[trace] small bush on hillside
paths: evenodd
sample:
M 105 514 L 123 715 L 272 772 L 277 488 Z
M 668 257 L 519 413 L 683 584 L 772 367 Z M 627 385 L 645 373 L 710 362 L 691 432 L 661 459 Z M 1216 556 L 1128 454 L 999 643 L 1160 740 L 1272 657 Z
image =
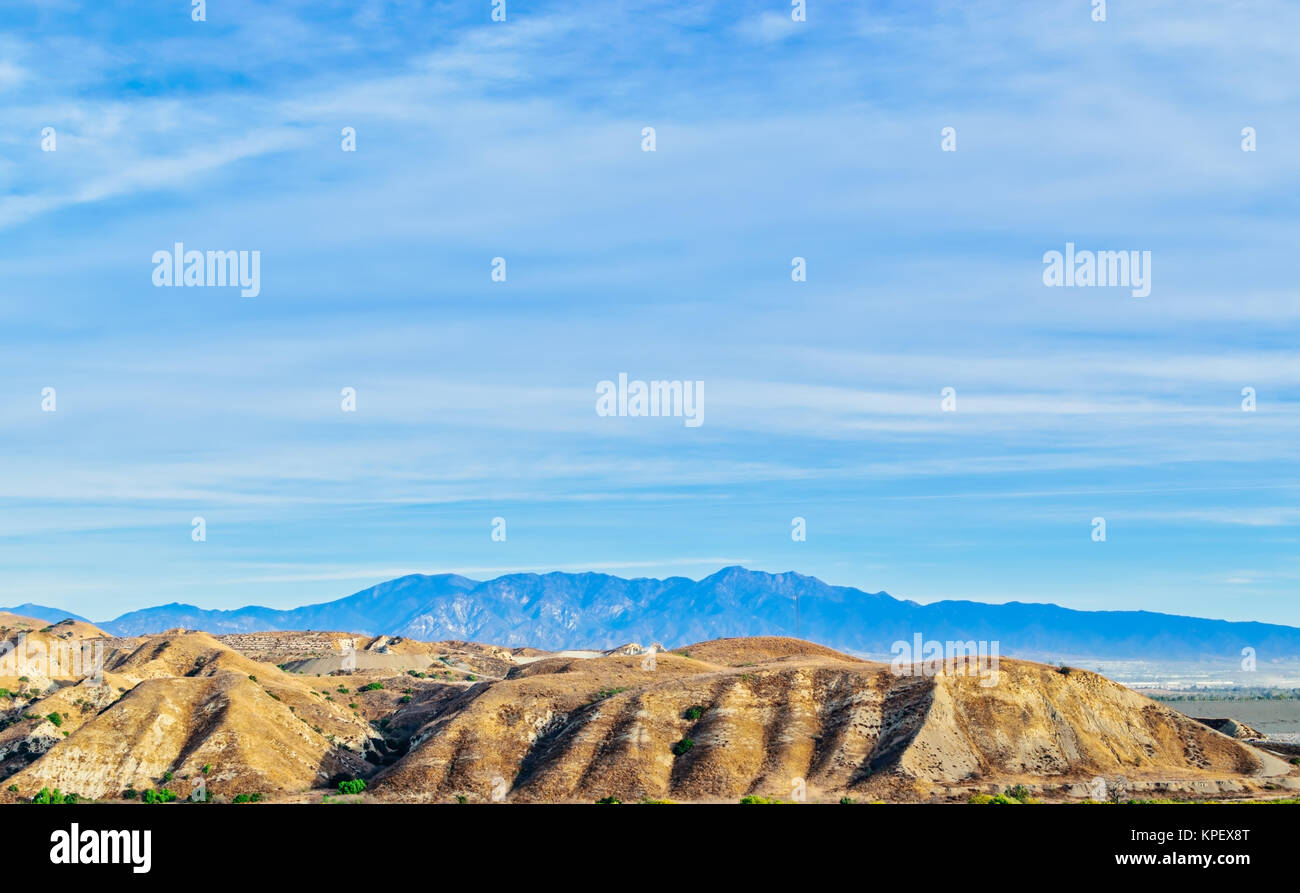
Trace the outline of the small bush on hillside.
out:
M 780 804 L 785 802 L 778 799 L 764 797 L 753 795 L 744 796 L 740 801 L 741 804 L 750 805 L 755 805 Z
M 376 681 L 367 684 L 361 687 L 359 691 L 363 691 L 379 690 L 383 689 L 383 683 Z
M 623 803 L 620 799 L 612 796 L 608 796 L 594 801 L 599 805 L 614 805 Z
M 704 713 L 706 708 L 701 705 L 693 705 L 686 710 L 683 715 L 685 719 L 692 721 L 698 720 Z
M 45 717 L 57 727 L 62 725 L 63 719 L 61 715 L 57 712 L 52 712 Z
M 365 789 L 366 785 L 365 781 L 361 779 L 351 779 L 353 780 L 342 781 L 338 783 L 338 790 L 340 794 L 359 794 Z
M 37 804 L 74 804 L 78 802 L 80 798 L 76 793 L 63 793 L 57 788 L 52 789 L 42 788 L 30 802 Z
M 1032 795 L 1028 788 L 1021 784 L 1018 784 L 1013 787 L 1005 789 L 1004 793 L 1006 796 L 1021 803 L 1027 803 L 1032 801 Z
M 694 746 L 695 742 L 690 737 L 686 737 L 677 742 L 673 747 L 673 753 L 679 756 L 684 754 Z

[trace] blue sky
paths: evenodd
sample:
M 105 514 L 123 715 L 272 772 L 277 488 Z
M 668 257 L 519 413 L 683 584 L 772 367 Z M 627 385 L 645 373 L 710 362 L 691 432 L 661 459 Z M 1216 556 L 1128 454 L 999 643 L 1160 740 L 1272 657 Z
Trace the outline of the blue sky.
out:
M 806 23 L 791 23 L 787 3 L 508 3 L 506 23 L 490 22 L 490 3 L 209 1 L 206 22 L 191 22 L 187 3 L 6 3 L 0 26 L 0 603 L 50 603 L 99 620 L 157 602 L 287 606 L 338 597 L 401 573 L 603 570 L 628 576 L 705 575 L 726 564 L 801 572 L 910 599 L 1044 600 L 1087 609 L 1132 608 L 1300 624 L 1300 401 L 1296 280 L 1300 7 L 1283 2 L 1113 2 L 1099 24 L 1087 3 L 809 2 Z M 180 240 L 191 248 L 260 250 L 262 291 L 255 299 L 226 288 L 154 289 L 151 256 Z M 1044 287 L 1042 254 L 1065 245 L 1152 251 L 1153 290 Z M 596 416 L 595 384 L 618 376 L 705 381 L 705 422 Z M 357 388 L 358 412 L 340 411 L 340 389 Z M 808 282 L 790 281 L 794 256 L 807 258 Z M 957 389 L 958 411 L 940 412 L 942 388 Z M 940 151 L 942 128 L 957 128 L 957 152 Z M 357 152 L 340 151 L 341 128 L 356 128 Z M 790 540 L 793 516 L 807 518 L 807 542 Z M 191 542 L 192 517 L 207 519 L 207 542 Z M 43 387 L 57 388 L 57 412 L 41 412 Z M 1241 388 L 1256 388 L 1258 411 L 1241 411 Z M 56 128 L 57 151 L 41 152 L 41 128 Z M 1240 151 L 1244 126 L 1257 130 L 1258 151 Z M 490 281 L 495 256 L 507 258 L 507 282 Z M 640 151 L 644 126 L 656 127 L 656 152 Z M 1107 520 L 1107 542 L 1090 539 L 1095 516 Z M 495 516 L 507 521 L 506 542 L 489 538 Z

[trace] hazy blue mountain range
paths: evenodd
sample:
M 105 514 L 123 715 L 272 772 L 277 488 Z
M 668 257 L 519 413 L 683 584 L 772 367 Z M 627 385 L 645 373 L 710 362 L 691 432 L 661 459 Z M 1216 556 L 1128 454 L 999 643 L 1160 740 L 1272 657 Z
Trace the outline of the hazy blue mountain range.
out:
M 85 622 L 91 622 L 82 616 L 56 608 L 30 603 L 24 603 L 13 607 L 0 608 L 0 611 L 8 612 L 26 617 L 44 620 L 50 623 L 55 623 L 65 619 L 72 619 Z
M 288 610 L 252 606 L 228 611 L 205 610 L 189 605 L 169 604 L 128 613 L 97 625 L 117 635 L 139 635 L 183 626 L 217 633 L 309 629 L 406 636 L 426 640 L 457 639 L 551 649 L 612 647 L 629 641 L 660 642 L 671 647 L 723 636 L 793 635 L 859 653 L 887 654 L 894 642 L 920 634 L 926 639 L 999 641 L 1002 655 L 1053 656 L 1081 655 L 1145 660 L 1239 659 L 1243 648 L 1254 648 L 1260 661 L 1300 658 L 1300 629 L 1271 624 L 1221 621 L 1139 611 L 1087 612 L 1046 604 L 943 601 L 926 605 L 827 583 L 795 573 L 771 574 L 730 566 L 698 582 L 684 577 L 628 579 L 597 573 L 510 574 L 483 583 L 455 575 L 411 575 L 392 580 L 335 601 Z M 56 620 L 68 614 L 54 609 L 40 609 L 39 618 Z M 36 605 L 9 609 L 32 615 Z

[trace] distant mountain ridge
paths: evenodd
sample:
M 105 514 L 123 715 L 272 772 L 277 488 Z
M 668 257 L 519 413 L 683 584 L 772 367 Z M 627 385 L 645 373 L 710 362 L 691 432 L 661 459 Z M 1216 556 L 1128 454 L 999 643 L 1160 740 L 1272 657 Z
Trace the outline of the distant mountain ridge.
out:
M 140 635 L 181 627 L 220 633 L 314 629 L 403 636 L 424 640 L 455 639 L 552 650 L 613 647 L 631 640 L 662 642 L 670 648 L 720 637 L 771 635 L 797 636 L 855 653 L 886 654 L 896 640 L 911 641 L 917 633 L 927 640 L 998 641 L 1001 655 L 1086 655 L 1091 657 L 1163 660 L 1240 659 L 1243 648 L 1252 647 L 1260 660 L 1300 657 L 1300 629 L 1281 625 L 1213 620 L 1140 611 L 1081 612 L 1050 604 L 943 601 L 926 605 L 841 586 L 791 572 L 776 575 L 729 566 L 699 581 L 683 577 L 627 579 L 600 573 L 509 574 L 484 582 L 452 574 L 407 575 L 334 601 L 285 610 L 254 606 L 225 611 L 170 604 L 134 611 L 98 625 L 116 635 Z M 59 619 L 68 613 L 43 607 L 40 617 Z

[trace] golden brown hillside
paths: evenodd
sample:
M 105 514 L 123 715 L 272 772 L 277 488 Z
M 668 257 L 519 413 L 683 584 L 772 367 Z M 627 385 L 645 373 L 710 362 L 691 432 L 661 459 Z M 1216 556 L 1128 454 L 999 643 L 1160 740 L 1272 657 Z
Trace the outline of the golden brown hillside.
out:
M 899 677 L 886 665 L 861 661 L 818 646 L 782 638 L 706 642 L 660 656 L 650 672 L 639 657 L 553 658 L 529 664 L 439 717 L 417 733 L 410 753 L 376 777 L 376 794 L 402 799 L 493 798 L 527 801 L 618 799 L 733 800 L 749 794 L 781 798 L 834 799 L 844 795 L 892 799 L 942 798 L 1019 783 L 1078 795 L 1093 778 L 1122 776 L 1136 785 L 1210 793 L 1241 788 L 1253 778 L 1284 776 L 1291 767 L 1094 674 L 1004 659 L 998 685 L 985 688 L 977 676 Z
M 163 635 L 106 640 L 103 678 L 47 679 L 0 700 L 0 772 L 9 801 L 55 787 L 89 798 L 118 799 L 124 791 L 166 787 L 185 797 L 199 781 L 219 800 L 257 791 L 269 799 L 320 799 L 339 779 L 366 778 L 366 799 L 432 801 L 501 799 L 528 802 L 660 799 L 732 802 L 748 794 L 784 799 L 965 799 L 970 793 L 1023 784 L 1047 798 L 1082 797 L 1096 778 L 1123 779 L 1127 789 L 1217 796 L 1274 787 L 1300 790 L 1300 770 L 1092 673 L 1002 659 L 996 686 L 976 676 L 899 676 L 886 664 L 863 661 L 812 643 L 780 638 L 722 639 L 651 655 L 635 643 L 616 650 L 550 653 L 461 642 L 428 643 L 330 633 L 269 633 L 219 637 L 175 630 Z M 339 643 L 351 637 L 374 661 L 341 671 Z

